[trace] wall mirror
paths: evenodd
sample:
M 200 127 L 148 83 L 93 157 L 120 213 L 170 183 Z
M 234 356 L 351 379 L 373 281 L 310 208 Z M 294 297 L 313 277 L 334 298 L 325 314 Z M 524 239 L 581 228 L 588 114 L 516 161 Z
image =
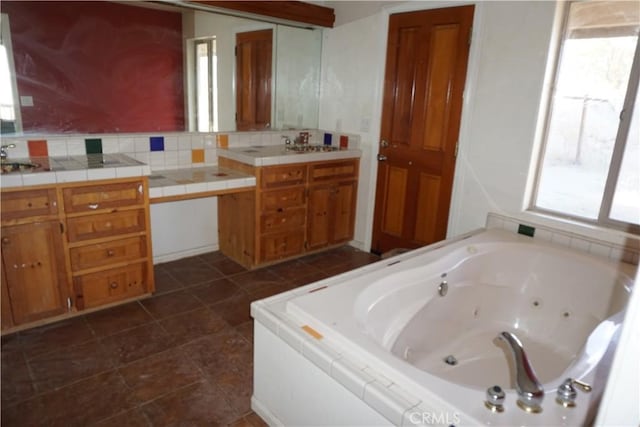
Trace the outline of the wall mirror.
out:
M 269 29 L 272 35 L 270 74 L 270 117 L 263 129 L 317 128 L 322 31 L 223 15 L 207 11 L 135 3 L 58 1 L 34 2 L 2 1 L 2 48 L 7 54 L 0 53 L 0 78 L 2 86 L 0 105 L 3 134 L 113 133 L 195 131 L 236 131 L 237 96 L 236 41 L 238 34 Z M 14 104 L 12 122 L 10 101 Z

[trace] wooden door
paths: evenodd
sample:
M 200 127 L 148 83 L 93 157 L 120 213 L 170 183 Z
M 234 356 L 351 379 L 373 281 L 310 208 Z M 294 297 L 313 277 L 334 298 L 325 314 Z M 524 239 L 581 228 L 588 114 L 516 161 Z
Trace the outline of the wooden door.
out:
M 390 15 L 389 25 L 378 170 L 372 248 L 372 252 L 381 253 L 397 247 L 414 248 L 445 239 L 451 195 L 465 79 L 474 7 L 464 6 Z
M 238 131 L 269 129 L 271 124 L 271 92 L 272 70 L 272 29 L 241 33 L 236 34 L 236 125 Z
M 63 313 L 67 311 L 67 290 L 60 226 L 56 220 L 2 228 L 2 261 L 13 317 L 15 324 L 21 324 Z

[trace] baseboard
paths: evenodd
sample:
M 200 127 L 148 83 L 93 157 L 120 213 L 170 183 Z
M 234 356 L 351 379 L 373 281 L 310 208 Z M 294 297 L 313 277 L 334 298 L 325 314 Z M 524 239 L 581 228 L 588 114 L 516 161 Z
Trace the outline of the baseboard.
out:
M 219 244 L 209 245 L 201 247 L 175 252 L 170 253 L 157 256 L 154 255 L 153 260 L 154 265 L 167 262 L 172 261 L 192 256 L 199 255 L 210 252 L 219 250 Z
M 263 405 L 256 397 L 252 395 L 251 400 L 251 406 L 252 410 L 262 418 L 269 426 L 273 427 L 275 426 L 280 427 L 284 427 L 284 424 Z

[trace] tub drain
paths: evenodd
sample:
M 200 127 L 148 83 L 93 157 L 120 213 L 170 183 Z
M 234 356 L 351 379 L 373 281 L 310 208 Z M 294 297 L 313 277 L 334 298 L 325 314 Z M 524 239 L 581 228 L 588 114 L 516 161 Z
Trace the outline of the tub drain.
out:
M 444 362 L 449 365 L 453 366 L 457 365 L 458 361 L 453 355 L 448 355 L 448 356 L 444 358 Z

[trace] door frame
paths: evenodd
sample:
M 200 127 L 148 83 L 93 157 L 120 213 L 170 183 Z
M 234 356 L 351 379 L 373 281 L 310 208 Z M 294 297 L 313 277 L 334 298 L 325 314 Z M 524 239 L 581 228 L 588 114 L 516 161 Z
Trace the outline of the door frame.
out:
M 367 193 L 359 192 L 367 204 L 366 208 L 366 228 L 367 232 L 362 250 L 370 251 L 372 244 L 378 165 L 377 156 L 379 152 L 380 131 L 381 127 L 384 82 L 386 59 L 386 48 L 388 40 L 389 18 L 391 14 L 469 5 L 475 5 L 472 30 L 472 41 L 469 51 L 467 71 L 460 122 L 458 152 L 455 166 L 452 192 L 449 213 L 447 233 L 449 239 L 456 230 L 459 219 L 457 206 L 462 190 L 462 182 L 464 178 L 461 172 L 463 166 L 467 144 L 470 134 L 470 125 L 469 106 L 475 98 L 479 69 L 480 42 L 484 32 L 484 1 L 440 1 L 428 2 L 418 1 L 384 7 L 380 12 L 380 31 L 377 45 L 382 49 L 377 66 L 377 102 L 373 111 L 373 119 L 371 123 L 371 140 L 372 146 L 370 160 L 372 164 L 365 179 L 371 183 Z M 361 171 L 367 170 L 361 167 Z

